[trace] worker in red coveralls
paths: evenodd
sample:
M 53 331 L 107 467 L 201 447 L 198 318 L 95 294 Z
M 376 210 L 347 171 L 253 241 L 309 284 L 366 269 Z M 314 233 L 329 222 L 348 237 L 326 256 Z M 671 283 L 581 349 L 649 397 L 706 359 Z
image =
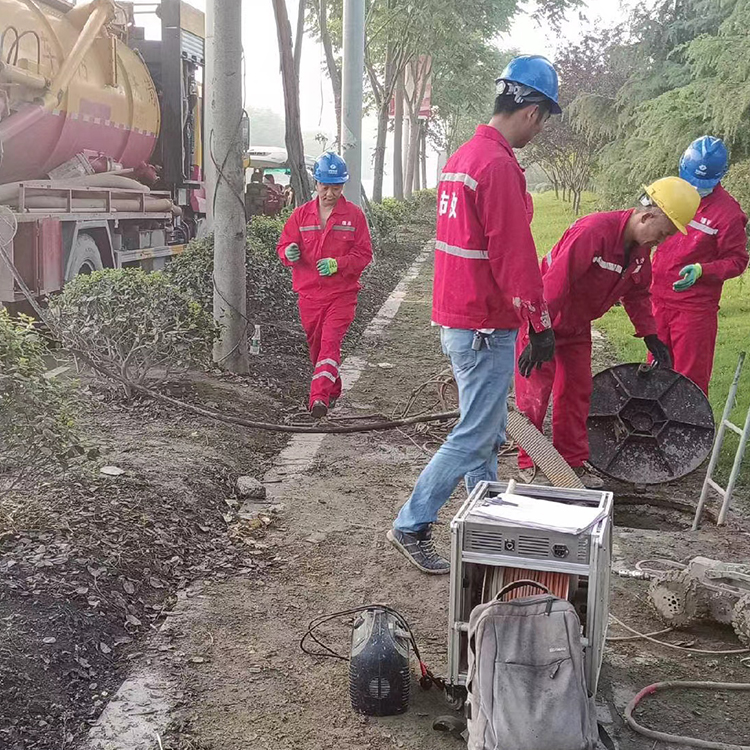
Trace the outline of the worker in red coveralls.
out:
M 685 232 L 701 201 L 694 187 L 678 177 L 666 177 L 645 188 L 642 206 L 636 209 L 594 214 L 581 218 L 572 225 L 542 262 L 544 289 L 556 342 L 554 360 L 538 366 L 531 361 L 531 351 L 526 336 L 518 340 L 519 368 L 516 377 L 516 401 L 518 407 L 541 431 L 551 395 L 553 400 L 553 445 L 589 488 L 602 487 L 601 479 L 586 469 L 589 447 L 586 425 L 592 389 L 591 354 L 591 324 L 621 300 L 635 328 L 635 335 L 643 339 L 648 350 L 660 366 L 671 367 L 669 349 L 659 338 L 651 306 L 651 248 L 677 232 Z M 529 455 L 520 449 L 518 460 L 521 478 L 528 483 L 534 481 L 535 471 Z
M 442 506 L 447 502 L 463 476 L 469 491 L 480 481 L 497 479 L 497 443 L 504 442 L 507 413 L 507 395 L 515 369 L 515 342 L 519 327 L 528 332 L 532 343 L 530 360 L 538 364 L 553 357 L 554 344 L 535 247 L 530 227 L 530 204 L 524 175 L 513 150 L 524 147 L 541 132 L 551 114 L 559 114 L 557 73 L 549 61 L 539 56 L 523 56 L 512 60 L 497 80 L 494 113 L 488 125 L 479 125 L 474 136 L 450 157 L 439 179 L 432 320 L 440 329 L 443 352 L 449 356 L 459 394 L 460 421 L 420 476 L 410 497 L 399 513 L 387 538 L 417 569 L 430 574 L 448 574 L 451 565 L 436 550 L 430 530 Z
M 693 141 L 680 160 L 680 176 L 692 184 L 702 197 L 695 219 L 689 223 L 687 235 L 677 235 L 660 246 L 653 259 L 652 299 L 659 335 L 670 348 L 675 370 L 691 379 L 707 394 L 712 371 L 718 324 L 719 303 L 724 282 L 743 273 L 748 263 L 746 227 L 747 219 L 739 204 L 720 184 L 728 166 L 728 153 L 722 141 L 708 135 Z
M 343 187 L 349 178 L 347 166 L 343 159 L 333 152 L 325 152 L 316 162 L 314 174 L 317 197 L 296 209 L 286 223 L 277 246 L 277 251 L 283 264 L 292 268 L 293 290 L 297 292 L 301 321 L 306 333 L 310 355 L 314 368 L 310 390 L 308 407 L 315 418 L 319 419 L 325 416 L 341 394 L 342 386 L 339 371 L 341 360 L 341 343 L 355 316 L 360 276 L 372 259 L 372 246 L 366 218 L 361 209 L 343 197 Z

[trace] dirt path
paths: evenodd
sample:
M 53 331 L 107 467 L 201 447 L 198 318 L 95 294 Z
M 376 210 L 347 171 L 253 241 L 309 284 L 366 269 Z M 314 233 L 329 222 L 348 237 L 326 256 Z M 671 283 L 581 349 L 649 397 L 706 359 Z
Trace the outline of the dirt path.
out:
M 179 608 L 150 654 L 150 661 L 169 674 L 183 703 L 162 743 L 173 750 L 308 750 L 399 747 L 418 750 L 462 747 L 459 743 L 430 729 L 434 717 L 448 710 L 437 691 L 424 693 L 415 688 L 410 712 L 400 718 L 374 720 L 358 716 L 349 708 L 347 663 L 301 654 L 298 643 L 308 621 L 315 616 L 370 602 L 388 603 L 411 621 L 426 660 L 437 674 L 445 671 L 448 579 L 421 576 L 386 543 L 385 533 L 427 459 L 421 443 L 431 444 L 431 435 L 390 433 L 327 437 L 315 445 L 316 455 L 278 472 L 272 486 L 276 508 L 248 526 L 246 570 L 226 581 L 194 588 L 186 606 Z M 356 355 L 370 362 L 342 405 L 348 414 L 390 413 L 401 408 L 412 389 L 444 368 L 435 330 L 429 327 L 431 272 L 427 263 L 411 288 L 394 322 L 377 339 L 365 337 Z M 618 716 L 636 689 L 661 679 L 696 678 L 740 681 L 750 676 L 737 658 L 696 657 L 650 645 L 626 642 L 611 645 L 607 655 L 601 692 L 603 717 L 623 749 L 652 750 L 654 744 L 623 729 Z M 637 560 L 657 555 L 681 559 L 702 553 L 735 561 L 750 558 L 750 537 L 742 525 L 718 532 L 710 527 L 696 535 L 685 531 L 686 521 L 675 511 L 653 515 L 642 502 L 651 496 L 631 494 L 623 520 L 629 527 L 617 529 L 615 553 L 619 567 L 631 567 Z M 667 704 L 654 700 L 646 709 L 646 719 L 663 729 L 739 742 L 748 740 L 746 698 L 674 694 Z M 634 626 L 649 631 L 658 627 L 646 604 L 645 583 L 614 578 L 613 611 Z M 694 633 L 669 636 L 676 642 L 693 640 L 705 648 L 738 647 L 730 631 L 705 628 Z M 448 523 L 462 498 L 461 490 L 443 511 L 437 531 L 438 544 L 447 552 L 449 545 Z M 346 655 L 349 635 L 344 626 L 332 626 L 325 631 L 327 642 Z M 692 483 L 664 489 L 663 494 L 675 499 L 693 492 Z M 512 460 L 502 470 L 512 472 Z

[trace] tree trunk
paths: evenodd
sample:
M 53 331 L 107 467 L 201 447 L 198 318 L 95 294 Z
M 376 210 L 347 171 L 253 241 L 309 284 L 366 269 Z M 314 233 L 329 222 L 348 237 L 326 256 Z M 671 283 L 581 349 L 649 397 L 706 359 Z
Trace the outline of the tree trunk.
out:
M 559 190 L 559 186 L 558 181 L 557 179 L 553 179 L 553 184 L 555 193 L 555 197 L 558 201 L 560 197 Z
M 423 122 L 422 135 L 421 164 L 421 171 L 422 175 L 421 184 L 422 189 L 426 189 L 427 187 L 427 121 Z
M 417 166 L 420 136 L 419 131 L 418 107 L 415 110 L 410 116 L 409 129 L 409 146 L 407 154 L 407 163 L 405 181 L 405 198 L 410 198 L 414 189 Z
M 389 108 L 390 102 L 384 99 L 380 104 L 378 112 L 378 119 L 376 143 L 374 158 L 374 175 L 372 200 L 377 203 L 382 202 L 386 148 L 386 144 L 389 116 Z
M 380 87 L 373 67 L 368 65 L 368 73 L 371 80 L 371 84 L 378 108 L 378 119 L 375 154 L 374 159 L 373 201 L 378 203 L 382 201 L 386 145 L 389 116 L 390 101 L 393 94 L 395 82 L 394 55 L 394 49 L 392 44 L 387 44 L 383 83 Z
M 416 192 L 421 189 L 421 168 L 420 170 L 421 160 L 422 140 L 421 127 L 418 136 L 418 141 L 416 159 L 414 172 L 413 191 Z
M 393 183 L 394 197 L 399 200 L 404 200 L 403 148 L 403 127 L 404 105 L 404 75 L 403 70 L 399 73 L 396 87 L 395 96 L 394 131 L 394 144 L 393 167 L 394 174 Z
M 335 111 L 337 126 L 337 144 L 340 148 L 342 140 L 342 127 L 341 120 L 342 116 L 341 101 L 341 74 L 336 62 L 332 43 L 327 21 L 327 8 L 326 4 L 327 0 L 320 0 L 316 3 L 312 3 L 317 12 L 321 37 L 325 55 L 327 70 L 333 91 Z
M 297 22 L 295 39 L 293 52 L 294 56 L 294 67 L 297 80 L 299 82 L 300 72 L 302 43 L 304 32 L 305 10 L 307 4 L 307 0 L 299 0 Z
M 291 174 L 291 182 L 295 197 L 295 202 L 298 206 L 310 199 L 311 188 L 304 158 L 304 151 L 301 127 L 299 92 L 299 80 L 295 73 L 291 28 L 287 11 L 285 0 L 272 0 L 276 22 L 285 105 L 285 138 L 287 153 Z

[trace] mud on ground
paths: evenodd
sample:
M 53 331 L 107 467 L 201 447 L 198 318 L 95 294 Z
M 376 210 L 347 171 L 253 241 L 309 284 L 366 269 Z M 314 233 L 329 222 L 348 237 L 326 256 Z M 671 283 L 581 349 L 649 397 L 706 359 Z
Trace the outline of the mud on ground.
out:
M 261 478 L 288 438 L 281 434 L 243 431 L 148 402 L 124 403 L 120 395 L 83 376 L 78 418 L 87 443 L 99 456 L 61 476 L 42 477 L 5 502 L 1 510 L 14 513 L 10 523 L 0 515 L 0 746 L 5 750 L 67 750 L 80 742 L 131 668 L 142 660 L 150 640 L 176 602 L 176 594 L 193 581 L 226 581 L 241 572 L 252 580 L 263 579 L 277 564 L 258 540 L 256 548 L 247 542 L 263 535 L 263 529 L 237 524 L 235 480 L 240 473 Z M 252 290 L 250 309 L 277 306 L 277 318 L 284 325 L 263 338 L 264 355 L 253 360 L 251 376 L 241 378 L 215 374 L 197 374 L 166 387 L 171 396 L 270 422 L 289 420 L 304 404 L 310 366 L 296 312 L 287 295 L 279 302 L 271 286 Z M 378 252 L 378 266 L 366 275 L 357 318 L 345 345 L 350 348 L 420 249 L 430 229 L 424 222 Z M 99 468 L 116 465 L 126 473 L 115 477 L 101 475 Z

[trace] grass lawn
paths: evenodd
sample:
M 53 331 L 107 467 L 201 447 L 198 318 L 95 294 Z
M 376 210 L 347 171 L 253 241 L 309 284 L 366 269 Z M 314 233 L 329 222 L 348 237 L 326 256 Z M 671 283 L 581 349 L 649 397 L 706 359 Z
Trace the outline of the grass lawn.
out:
M 719 329 L 713 373 L 709 394 L 715 417 L 720 419 L 736 368 L 739 352 L 750 348 L 750 278 L 741 277 L 725 284 L 719 317 Z M 547 253 L 575 218 L 569 204 L 555 198 L 553 191 L 534 196 L 535 212 L 532 227 L 540 256 Z M 614 346 L 621 362 L 639 362 L 645 359 L 645 348 L 642 341 L 633 337 L 633 327 L 623 308 L 615 307 L 595 324 Z M 732 421 L 742 427 L 750 402 L 750 360 L 744 369 L 736 406 L 732 414 Z M 718 479 L 726 483 L 739 439 L 732 433 L 726 440 Z M 750 455 L 743 466 L 740 482 L 743 489 L 750 487 Z M 594 210 L 595 196 L 589 194 L 584 197 L 582 208 L 583 214 Z

